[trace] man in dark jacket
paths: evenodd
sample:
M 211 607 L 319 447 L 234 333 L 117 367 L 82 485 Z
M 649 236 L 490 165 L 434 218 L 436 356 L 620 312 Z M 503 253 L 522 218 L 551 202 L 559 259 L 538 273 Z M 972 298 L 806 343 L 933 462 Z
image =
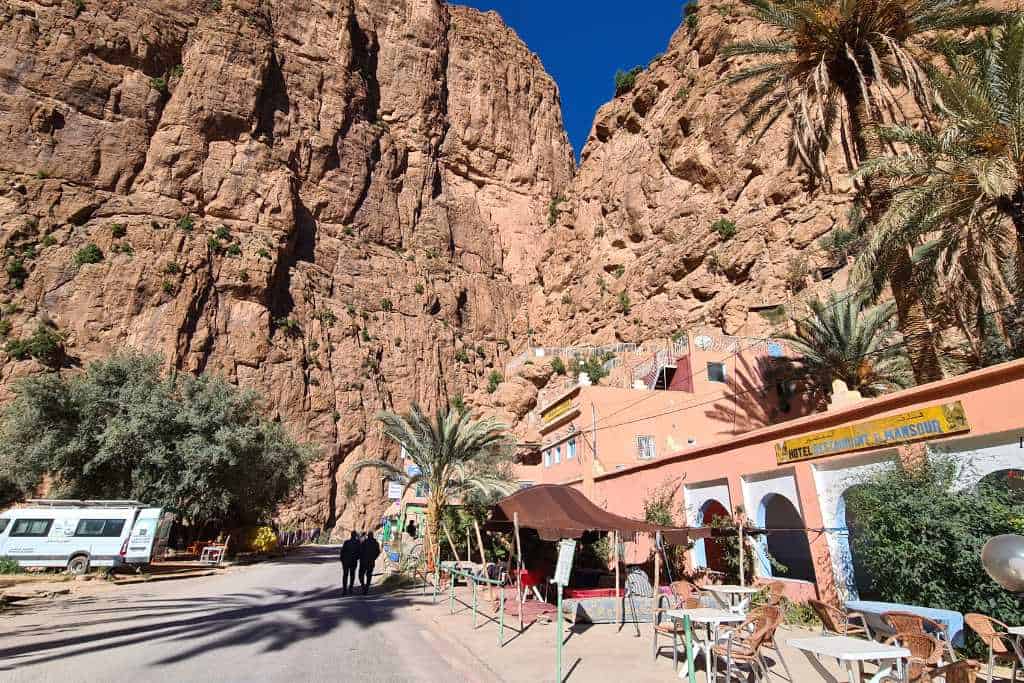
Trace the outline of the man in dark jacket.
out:
M 362 542 L 360 550 L 359 569 L 360 580 L 363 590 L 364 595 L 368 592 L 369 586 L 372 580 L 372 576 L 376 560 L 381 551 L 378 543 L 372 533 L 368 533 Z
M 343 569 L 343 596 L 351 593 L 355 582 L 357 567 L 359 563 L 361 554 L 361 543 L 358 537 L 358 533 L 353 529 L 350 539 L 346 540 L 342 546 L 340 552 L 340 559 Z

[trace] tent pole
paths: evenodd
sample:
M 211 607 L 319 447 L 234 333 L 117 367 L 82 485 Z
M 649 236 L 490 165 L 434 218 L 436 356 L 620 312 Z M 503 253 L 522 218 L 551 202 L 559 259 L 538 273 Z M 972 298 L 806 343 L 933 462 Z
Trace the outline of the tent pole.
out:
M 620 568 L 619 545 L 619 531 L 613 531 L 614 552 L 615 574 L 616 601 L 617 611 L 617 616 L 620 627 L 620 631 L 624 620 L 624 611 L 623 609 L 624 597 L 620 592 Z
M 483 565 L 486 571 L 486 558 L 480 530 L 477 520 L 474 519 L 473 524 L 479 548 L 481 560 L 481 565 Z M 488 599 L 493 599 L 493 585 L 488 582 Z
M 740 586 L 745 586 L 745 568 L 744 545 L 744 526 L 741 519 L 738 530 L 739 550 L 739 576 Z
M 513 515 L 517 570 L 516 573 L 516 583 L 518 604 L 519 626 L 519 630 L 521 634 L 524 628 L 523 621 L 523 601 L 521 579 L 522 579 L 521 572 L 523 565 L 521 544 L 519 530 L 518 512 L 514 512 Z
M 655 533 L 655 552 L 653 598 L 652 599 L 652 616 L 657 606 L 660 587 L 660 531 L 655 532 Z

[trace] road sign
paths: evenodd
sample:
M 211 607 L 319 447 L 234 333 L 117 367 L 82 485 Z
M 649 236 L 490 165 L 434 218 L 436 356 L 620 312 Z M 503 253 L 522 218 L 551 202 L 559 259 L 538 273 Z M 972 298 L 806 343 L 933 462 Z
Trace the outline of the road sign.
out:
M 573 559 L 576 546 L 576 541 L 571 539 L 560 540 L 558 558 L 553 581 L 563 586 L 568 585 L 571 572 Z

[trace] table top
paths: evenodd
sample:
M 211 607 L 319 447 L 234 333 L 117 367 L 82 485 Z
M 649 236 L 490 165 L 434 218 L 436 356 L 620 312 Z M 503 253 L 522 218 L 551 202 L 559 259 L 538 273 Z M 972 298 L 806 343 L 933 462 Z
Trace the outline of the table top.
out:
M 675 619 L 681 619 L 685 616 L 689 616 L 692 622 L 709 623 L 736 622 L 741 622 L 745 620 L 745 616 L 721 609 L 711 608 L 694 608 L 692 609 L 678 609 L 666 610 L 665 613 L 668 617 Z
M 939 620 L 947 620 L 951 618 L 957 618 L 962 619 L 962 613 L 952 610 L 923 607 L 913 605 L 884 602 L 860 600 L 852 600 L 845 603 L 846 609 L 863 612 L 882 613 L 889 611 L 900 611 L 913 613 Z
M 1011 634 L 1019 636 L 1024 636 L 1024 626 L 1016 626 L 1014 627 L 1009 627 L 1007 631 Z
M 759 587 L 732 585 L 705 585 L 700 587 L 701 590 L 718 593 L 733 594 L 754 594 L 763 590 Z
M 906 659 L 912 655 L 907 648 L 886 645 L 871 641 L 845 636 L 822 636 L 817 637 L 789 640 L 787 644 L 791 647 L 816 654 L 830 657 L 845 661 L 862 661 L 888 659 Z

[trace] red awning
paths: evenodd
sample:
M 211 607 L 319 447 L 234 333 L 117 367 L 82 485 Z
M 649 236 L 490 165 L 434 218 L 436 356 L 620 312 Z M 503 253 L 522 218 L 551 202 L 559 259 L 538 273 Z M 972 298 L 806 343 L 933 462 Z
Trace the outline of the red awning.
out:
M 633 537 L 639 533 L 654 534 L 660 530 L 666 542 L 676 545 L 685 544 L 688 539 L 702 538 L 710 535 L 710 530 L 664 527 L 610 513 L 587 499 L 582 492 L 567 486 L 546 484 L 529 487 L 503 499 L 492 507 L 490 519 L 485 527 L 492 530 L 509 531 L 513 525 L 513 519 L 517 514 L 520 527 L 535 529 L 543 540 L 552 541 L 568 538 L 579 538 L 587 531 L 617 531 L 624 536 Z

